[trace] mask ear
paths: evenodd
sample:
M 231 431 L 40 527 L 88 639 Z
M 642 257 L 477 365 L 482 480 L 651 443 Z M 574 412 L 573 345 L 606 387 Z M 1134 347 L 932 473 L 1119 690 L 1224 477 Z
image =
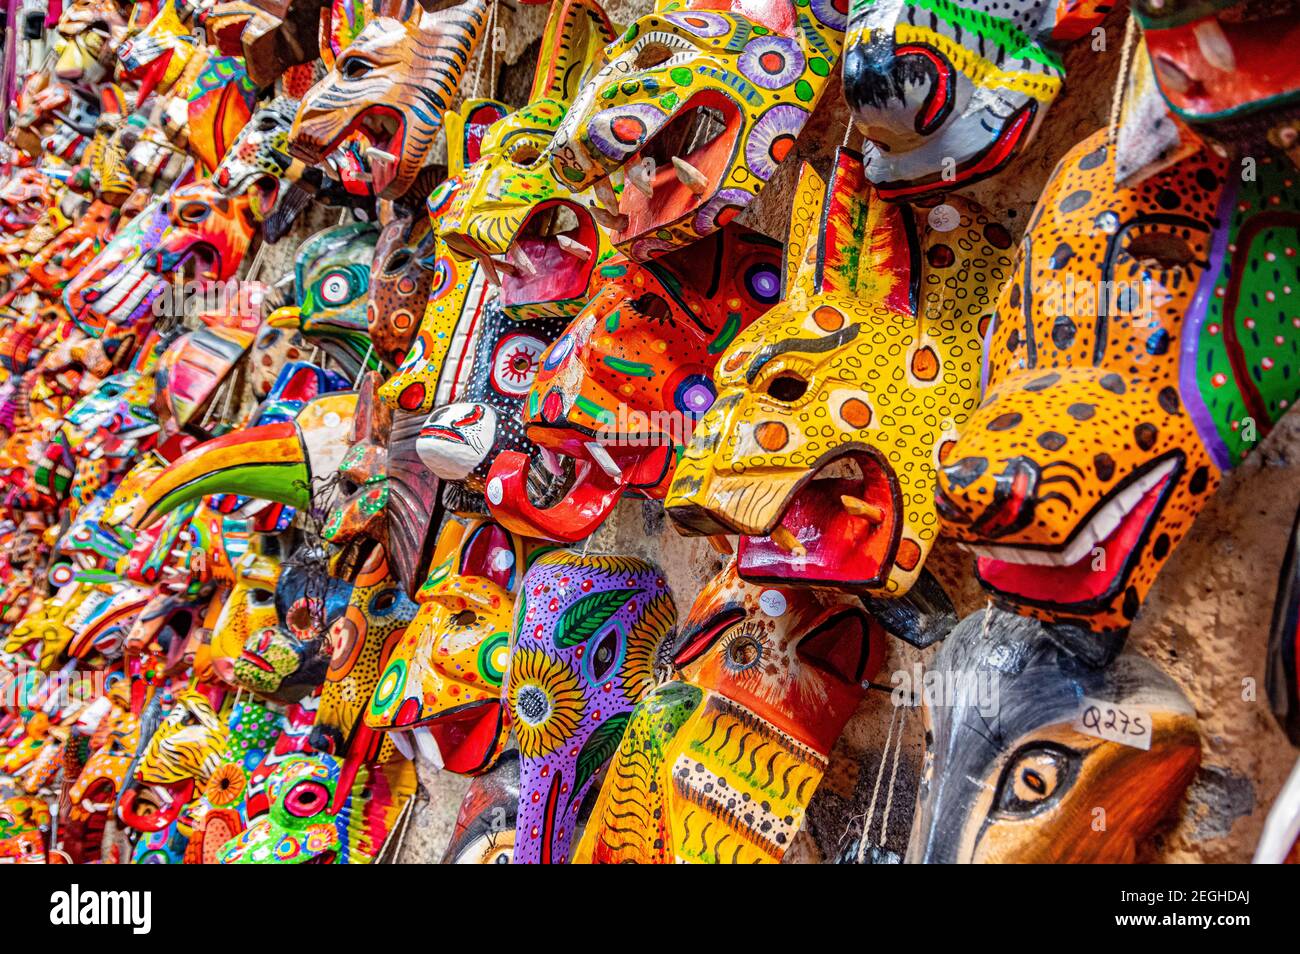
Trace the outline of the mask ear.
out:
M 883 202 L 866 178 L 860 153 L 840 147 L 823 206 L 819 230 L 814 287 L 816 294 L 847 294 L 880 302 L 896 312 L 916 314 L 914 276 L 919 274 L 920 243 L 912 210 L 908 205 Z
M 805 162 L 801 167 L 792 204 L 792 217 L 787 240 L 784 266 L 782 298 L 788 300 L 796 298 L 804 301 L 815 293 L 816 265 L 818 250 L 817 230 L 820 222 L 826 187 L 825 182 L 811 164 Z
M 446 111 L 443 116 L 448 152 L 448 179 L 458 175 L 480 158 L 482 142 L 491 126 L 510 112 L 510 108 L 502 102 L 484 98 L 465 100 L 458 110 Z
M 575 99 L 585 76 L 602 57 L 605 47 L 615 39 L 615 32 L 602 8 L 593 0 L 563 0 L 553 6 L 547 21 L 541 47 L 545 53 L 539 58 L 528 102 L 546 98 L 570 103 Z

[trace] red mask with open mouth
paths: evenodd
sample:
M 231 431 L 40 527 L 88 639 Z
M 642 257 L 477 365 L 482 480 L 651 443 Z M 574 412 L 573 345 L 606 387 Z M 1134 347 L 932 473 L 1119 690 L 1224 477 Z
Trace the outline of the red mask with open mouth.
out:
M 549 469 L 560 471 L 559 455 L 577 460 L 577 477 L 560 502 L 544 510 L 531 504 L 525 485 L 527 458 L 506 453 L 497 458 L 488 481 L 501 480 L 500 504 L 490 486 L 489 502 L 498 520 L 520 533 L 573 542 L 594 532 L 624 492 L 662 500 L 672 477 L 678 448 L 689 442 L 695 423 L 714 402 L 713 365 L 735 336 L 778 300 L 780 288 L 780 245 L 751 230 L 731 224 L 690 248 L 642 265 L 619 257 L 597 267 L 601 289 L 544 355 L 523 407 L 527 436 L 539 446 Z

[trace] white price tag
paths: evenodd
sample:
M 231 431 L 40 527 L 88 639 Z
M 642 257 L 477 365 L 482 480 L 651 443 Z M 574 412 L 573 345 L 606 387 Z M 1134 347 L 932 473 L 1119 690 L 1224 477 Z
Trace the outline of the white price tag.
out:
M 1079 711 L 1073 723 L 1073 729 L 1084 734 L 1144 750 L 1150 750 L 1153 721 L 1150 712 L 1146 707 L 1135 705 L 1122 705 L 1084 697 Z

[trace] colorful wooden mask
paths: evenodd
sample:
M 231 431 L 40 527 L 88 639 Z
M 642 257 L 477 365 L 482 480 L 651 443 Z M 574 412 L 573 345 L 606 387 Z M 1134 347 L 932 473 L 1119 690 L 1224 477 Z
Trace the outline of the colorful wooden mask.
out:
M 205 784 L 219 762 L 227 740 L 227 729 L 205 696 L 196 691 L 186 690 L 177 694 L 171 708 L 136 761 L 134 776 L 128 779 L 119 799 L 118 814 L 121 821 L 129 827 L 146 832 L 159 832 L 174 822 L 182 810 Z
M 311 62 L 320 55 L 319 36 L 321 32 L 323 8 L 329 6 L 324 0 L 226 0 L 212 4 L 203 19 L 209 38 L 229 54 L 243 53 L 250 76 L 256 84 L 263 87 L 271 85 L 292 66 Z
M 487 511 L 482 497 L 492 464 L 499 454 L 510 450 L 537 457 L 538 450 L 526 437 L 520 420 L 522 404 L 537 373 L 542 353 L 560 334 L 565 319 L 544 316 L 522 323 L 509 319 L 494 301 L 485 307 L 474 352 L 471 373 L 461 401 L 436 408 L 424 423 L 416 446 L 421 460 L 438 478 L 462 484 L 447 502 L 457 511 Z M 528 469 L 533 494 L 539 496 L 552 479 L 545 470 Z
M 173 190 L 169 198 L 168 211 L 171 227 L 146 261 L 146 267 L 160 275 L 172 276 L 180 268 L 190 264 L 199 280 L 224 281 L 233 278 L 258 228 L 258 223 L 249 206 L 249 199 L 244 196 L 229 198 L 222 194 L 208 178 Z
M 394 647 L 365 714 L 366 724 L 387 733 L 410 758 L 417 748 L 428 748 L 428 741 L 406 736 L 430 734 L 444 768 L 457 773 L 476 774 L 490 768 L 504 749 L 509 728 L 502 699 L 502 685 L 507 666 L 515 597 L 525 561 L 525 543 L 492 522 L 470 521 L 464 529 L 456 552 L 432 572 L 416 597 L 419 608 L 401 641 Z
M 124 42 L 118 51 L 119 64 L 116 77 L 120 80 L 135 80 L 139 82 L 138 102 L 142 103 L 155 91 L 164 94 L 170 91 L 194 56 L 196 49 L 190 26 L 195 7 L 191 0 L 163 0 L 153 18 L 141 29 Z
M 60 15 L 53 44 L 55 57 L 54 74 L 61 79 L 74 83 L 97 83 L 105 78 L 104 55 L 113 45 L 122 42 L 126 33 L 126 21 L 116 0 L 78 0 L 64 8 Z
M 676 611 L 662 571 L 651 563 L 632 557 L 584 555 L 562 549 L 539 556 L 522 581 L 511 644 L 511 658 L 506 699 L 522 758 L 516 863 L 566 863 L 584 796 L 617 749 L 635 704 L 655 685 L 655 663 L 676 622 Z
M 1300 197 L 1282 184 L 1290 169 L 1278 154 L 1259 156 L 1257 180 L 1244 181 L 1208 149 L 1130 188 L 1115 189 L 1113 152 L 1103 131 L 1068 153 L 1043 194 L 1022 247 L 1021 262 L 998 301 L 985 355 L 984 401 L 942 455 L 937 502 L 945 527 L 977 552 L 977 576 L 1002 605 L 1082 631 L 1077 649 L 1096 661 L 1114 652 L 1164 563 L 1226 471 L 1253 449 L 1298 394 L 1291 351 L 1296 346 L 1295 291 L 1285 272 L 1300 246 Z
M 886 636 L 856 598 L 846 595 L 827 596 L 808 589 L 767 588 L 741 581 L 734 561 L 701 592 L 676 641 L 675 663 L 686 675 L 651 691 L 635 708 L 575 855 L 575 862 L 710 863 L 779 862 L 801 826 L 804 812 L 824 773 L 832 746 L 863 696 L 863 685 L 883 663 Z
M 339 466 L 339 483 L 329 519 L 322 532 L 322 538 L 340 548 L 366 540 L 384 544 L 388 542 L 387 508 L 388 500 L 388 446 L 391 433 L 392 411 L 376 399 L 378 372 L 370 372 L 361 381 L 351 437 L 351 445 Z
M 370 267 L 366 312 L 367 334 L 378 358 L 389 366 L 396 367 L 407 354 L 424 314 L 437 274 L 435 255 L 436 240 L 429 217 L 421 209 L 412 214 L 395 214 L 379 233 Z
M 396 200 L 411 191 L 426 164 L 444 112 L 450 108 L 463 73 L 485 29 L 487 0 L 466 0 L 463 4 L 430 13 L 414 2 L 405 20 L 386 16 L 371 20 L 334 63 L 330 73 L 305 95 L 290 135 L 290 149 L 306 162 L 318 166 L 350 133 L 361 132 L 368 143 L 363 156 L 374 195 Z
M 298 106 L 298 101 L 281 95 L 256 111 L 240 131 L 212 175 L 212 181 L 219 191 L 229 197 L 248 195 L 253 213 L 261 220 L 265 220 L 272 212 L 281 193 L 283 181 L 299 178 L 303 170 L 303 164 L 289 156 L 287 149 L 288 133 Z
M 1198 3 L 1165 3 L 1160 0 L 1133 0 L 1133 14 L 1139 22 L 1158 85 L 1173 112 L 1203 137 L 1230 148 L 1248 150 L 1268 142 L 1289 152 L 1294 162 L 1300 123 L 1300 66 L 1289 53 L 1300 39 L 1300 13 L 1293 3 L 1252 4 L 1238 0 L 1208 0 Z
M 0 860 L 9 863 L 45 863 L 52 822 L 51 813 L 45 799 L 31 795 L 13 795 L 0 802 Z
M 529 459 L 521 453 L 501 454 L 493 465 L 489 481 L 501 481 L 492 513 L 516 531 L 557 540 L 576 541 L 594 532 L 624 492 L 660 499 L 666 494 L 677 458 L 697 422 L 715 399 L 713 365 L 735 336 L 780 299 L 780 245 L 742 226 L 729 225 L 686 250 L 670 253 L 643 265 L 618 256 L 595 269 L 602 288 L 544 355 L 522 411 L 527 434 L 557 470 L 559 454 L 576 458 L 582 473 L 560 501 L 546 510 L 535 507 L 525 492 Z
M 483 140 L 478 157 L 462 175 L 462 182 L 437 222 L 440 235 L 455 254 L 476 259 L 501 288 L 500 301 L 509 316 L 524 319 L 540 314 L 572 315 L 589 299 L 598 263 L 610 253 L 608 234 L 599 227 L 588 208 L 569 194 L 543 155 L 588 72 L 599 59 L 615 32 L 595 0 L 567 0 L 551 7 L 528 104 L 493 123 Z M 487 103 L 477 111 L 490 114 L 495 104 Z
M 310 340 L 314 339 L 354 377 L 365 367 L 377 367 L 379 363 L 369 337 L 366 313 L 371 264 L 379 231 L 369 223 L 352 223 L 325 230 L 309 238 L 300 248 L 295 263 L 295 284 L 297 305 L 280 309 L 268 316 L 268 324 L 286 330 L 298 329 Z
M 1047 4 L 1030 0 L 996 3 L 985 0 L 959 0 L 933 8 L 926 0 L 884 0 L 855 6 L 850 12 L 843 62 L 844 94 L 859 130 L 873 146 L 867 152 L 867 175 L 883 198 L 903 200 L 957 190 L 996 174 L 1030 141 L 1061 88 L 1066 70 L 1054 45 L 1086 35 L 1103 20 L 1111 5 L 1101 0 L 1088 0 L 1075 4 Z
M 786 300 L 740 333 L 723 352 L 713 377 L 718 399 L 697 425 L 666 498 L 666 508 L 685 533 L 741 533 L 738 552 L 740 576 L 755 581 L 841 586 L 899 596 L 914 584 L 938 530 L 932 497 L 939 448 L 976 407 L 983 290 L 1009 274 L 1009 235 L 974 205 L 953 198 L 951 231 L 921 228 L 910 208 L 884 203 L 870 190 L 858 155 L 842 148 L 823 204 L 819 179 L 807 166 L 799 185 L 788 251 Z
M 250 118 L 256 105 L 257 90 L 245 71 L 242 57 L 210 57 L 195 78 L 192 89 L 187 92 L 187 149 L 199 160 L 203 172 L 210 173 L 215 169 Z
M 328 393 L 310 401 L 289 420 L 237 430 L 196 446 L 176 459 L 142 492 L 140 504 L 129 517 L 136 528 L 146 527 L 183 503 L 214 493 L 236 493 L 306 509 L 311 503 L 312 475 L 334 474 L 346 451 L 357 399 L 355 392 Z
M 515 749 L 505 751 L 491 770 L 474 778 L 461 803 L 454 830 L 442 860 L 442 864 L 508 864 L 512 861 L 516 836 L 516 819 L 519 797 L 520 757 Z
M 928 745 L 909 860 L 924 862 L 1132 862 L 1141 843 L 1181 797 L 1200 763 L 1201 746 L 1194 709 L 1177 685 L 1147 659 L 1123 653 L 1105 668 L 1090 668 L 1058 646 L 1047 624 L 991 609 L 969 616 L 946 638 L 932 666 L 934 674 L 953 678 L 954 695 L 925 691 Z
M 248 829 L 220 850 L 220 863 L 225 864 L 359 864 L 370 863 L 381 850 L 396 818 L 416 789 L 414 766 L 407 761 L 375 767 L 321 753 L 291 755 L 279 763 L 266 783 L 270 812 L 253 820 Z
M 783 0 L 727 4 L 699 4 L 710 9 L 676 9 L 678 3 L 659 1 L 653 13 L 639 19 L 604 52 L 604 65 L 585 85 L 545 152 L 558 179 L 576 193 L 595 186 L 616 246 L 632 259 L 646 260 L 669 248 L 685 246 L 724 225 L 748 205 L 784 159 L 821 96 L 841 50 L 847 16 L 830 0 L 799 5 Z M 617 198 L 609 176 L 621 169 L 625 185 Z

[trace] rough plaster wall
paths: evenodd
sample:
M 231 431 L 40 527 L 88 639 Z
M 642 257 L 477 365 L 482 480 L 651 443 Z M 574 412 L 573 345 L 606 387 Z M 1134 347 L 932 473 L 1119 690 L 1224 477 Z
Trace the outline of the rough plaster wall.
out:
M 1129 645 L 1165 667 L 1196 705 L 1203 736 L 1203 765 L 1179 813 L 1142 853 L 1143 861 L 1240 862 L 1249 861 L 1266 813 L 1297 756 L 1269 714 L 1263 691 L 1264 657 L 1278 568 L 1300 495 L 1300 420 L 1292 414 L 1263 444 L 1259 452 L 1227 480 L 1165 569 L 1133 629 Z M 885 691 L 870 691 L 834 749 L 826 777 L 810 808 L 805 829 L 787 854 L 787 862 L 812 862 L 857 856 L 865 818 L 872 816 L 870 845 L 880 844 L 888 807 L 886 849 L 899 855 L 906 851 L 921 758 L 923 733 L 918 712 L 895 712 Z M 1076 142 L 1107 123 L 1123 44 L 1126 3 L 1107 22 L 1104 51 L 1083 40 L 1067 51 L 1067 87 L 1045 119 L 1032 149 L 992 181 L 971 192 L 1019 236 L 1056 161 Z M 591 550 L 637 554 L 656 560 L 665 569 L 681 616 L 722 562 L 705 542 L 681 537 L 665 521 L 659 505 L 625 500 L 588 545 Z M 806 160 L 825 173 L 845 136 L 847 115 L 836 76 L 790 158 L 741 221 L 776 238 L 783 238 L 798 164 Z M 420 765 L 421 795 L 402 852 L 403 861 L 439 861 L 468 781 Z M 541 7 L 514 8 L 504 2 L 498 15 L 505 46 L 498 53 L 496 96 L 515 105 L 525 100 L 544 16 Z M 962 616 L 986 601 L 971 575 L 968 556 L 941 540 L 927 564 L 948 590 Z M 893 640 L 879 683 L 932 655 Z M 606 8 L 619 25 L 650 8 L 647 0 L 614 0 Z M 486 72 L 471 95 L 488 95 Z M 1246 679 L 1254 680 L 1255 698 L 1243 699 Z

